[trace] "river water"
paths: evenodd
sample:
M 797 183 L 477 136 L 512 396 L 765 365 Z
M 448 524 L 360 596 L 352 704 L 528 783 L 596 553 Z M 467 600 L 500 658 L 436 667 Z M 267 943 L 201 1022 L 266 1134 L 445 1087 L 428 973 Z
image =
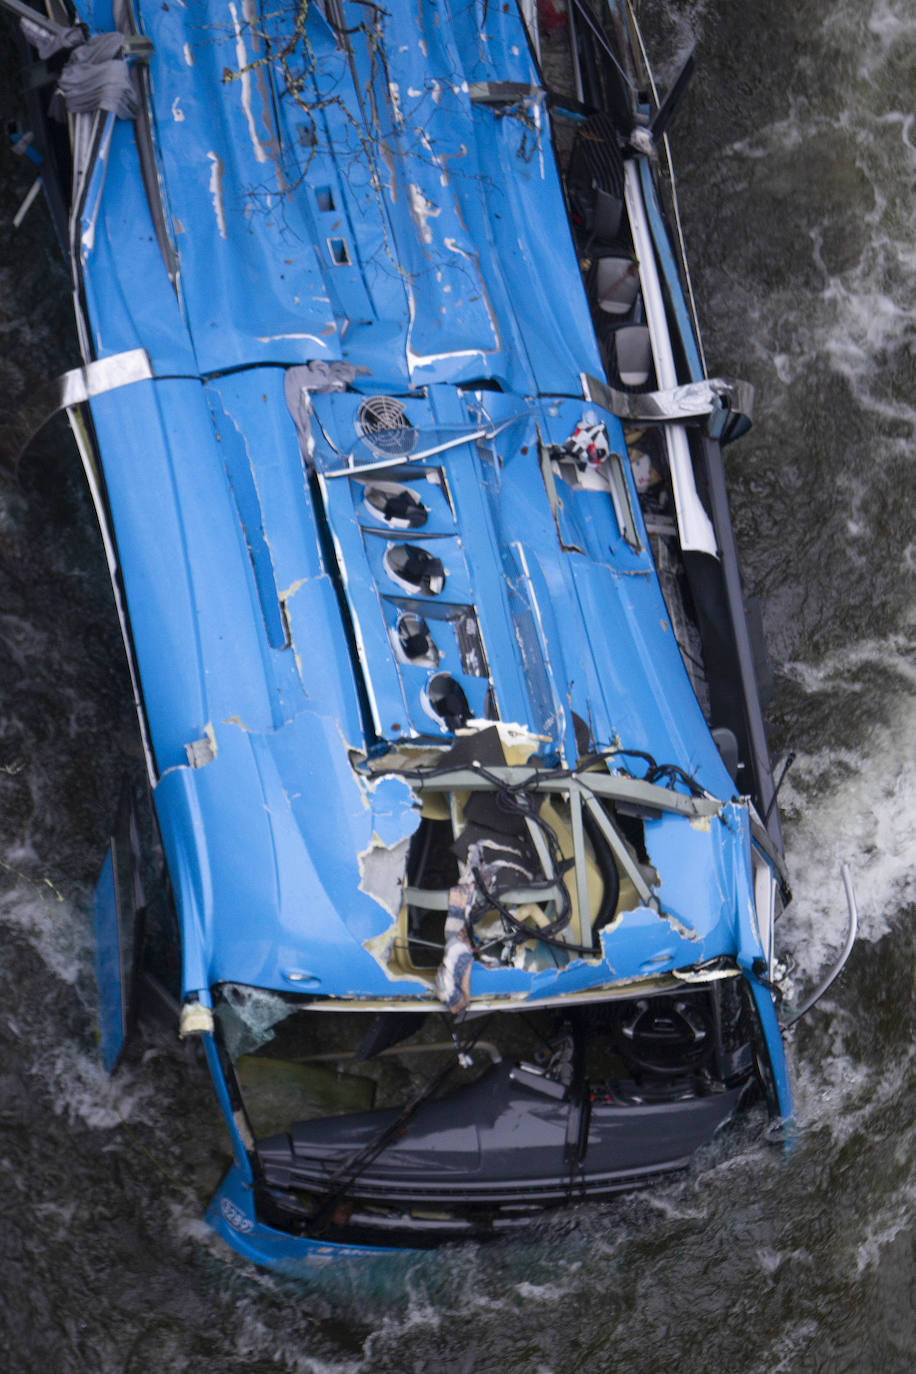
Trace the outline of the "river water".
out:
M 150 1035 L 111 1082 L 100 1067 L 88 908 L 122 773 L 139 760 L 128 683 L 90 505 L 64 432 L 51 428 L 18 466 L 14 458 L 38 412 L 37 385 L 76 361 L 66 280 L 40 202 L 17 234 L 9 221 L 31 178 L 21 160 L 0 153 L 0 939 L 0 1337 L 9 1369 L 131 1374 L 189 1369 L 316 1374 L 564 1374 L 577 1368 L 645 1374 L 911 1371 L 916 1347 L 916 1082 L 914 1078 L 916 787 L 914 360 L 916 281 L 914 238 L 916 12 L 910 0 L 666 0 L 661 7 L 641 3 L 641 15 L 664 84 L 694 42 L 700 69 L 673 131 L 681 200 L 711 371 L 747 377 L 757 388 L 756 426 L 726 457 L 747 586 L 761 597 L 777 686 L 768 721 L 774 750 L 798 752 L 782 796 L 796 899 L 781 927 L 803 988 L 837 952 L 846 923 L 839 864 L 853 865 L 863 932 L 843 979 L 790 1037 L 800 1119 L 790 1157 L 781 1137 L 748 1130 L 677 1183 L 614 1204 L 559 1216 L 525 1246 L 469 1247 L 327 1271 L 305 1284 L 258 1272 L 230 1253 L 202 1224 L 203 1207 L 225 1164 L 225 1145 L 204 1071 L 170 1034 Z M 16 113 L 15 67 L 4 42 L 2 113 Z

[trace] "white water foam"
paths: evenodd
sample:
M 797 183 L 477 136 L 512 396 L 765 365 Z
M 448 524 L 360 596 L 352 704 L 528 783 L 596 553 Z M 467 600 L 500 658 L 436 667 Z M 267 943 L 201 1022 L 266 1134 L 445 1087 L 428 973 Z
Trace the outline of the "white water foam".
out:
M 79 990 L 85 1002 L 94 1004 L 95 986 L 92 964 L 93 944 L 89 924 L 48 878 L 33 877 L 24 870 L 34 855 L 21 847 L 10 851 L 0 863 L 0 870 L 14 877 L 16 886 L 0 893 L 0 923 L 21 933 L 37 952 L 51 973 Z
M 664 1220 L 673 1222 L 680 1221 L 701 1222 L 706 1214 L 704 1209 L 687 1206 L 679 1195 L 684 1192 L 684 1186 L 680 1184 L 669 1185 L 668 1190 L 648 1191 L 640 1195 L 640 1199 L 646 1208 L 660 1215 Z
M 840 870 L 843 862 L 850 863 L 859 910 L 861 938 L 876 940 L 889 931 L 892 914 L 916 897 L 916 729 L 916 670 L 905 638 L 897 636 L 887 641 L 863 643 L 829 656 L 817 665 L 789 662 L 783 669 L 808 692 L 869 690 L 856 684 L 854 671 L 868 666 L 900 680 L 891 721 L 870 728 L 865 738 L 853 738 L 813 754 L 799 756 L 783 790 L 782 806 L 786 819 L 788 861 L 793 880 L 794 902 L 780 923 L 781 933 L 803 974 L 813 976 L 823 969 L 844 938 L 848 918 Z
M 833 1150 L 839 1149 L 855 1138 L 867 1139 L 877 1112 L 896 1106 L 906 1093 L 912 1080 L 916 1051 L 911 1045 L 883 1063 L 880 1074 L 876 1074 L 873 1066 L 860 1062 L 848 1047 L 854 1013 L 825 998 L 819 1005 L 822 1012 L 830 1015 L 830 1051 L 813 1062 L 803 1060 L 794 1064 L 796 1115 L 801 1132 L 826 1126 L 830 1133 Z
M 170 1231 L 180 1241 L 185 1241 L 196 1250 L 206 1250 L 214 1260 L 224 1263 L 228 1267 L 235 1265 L 246 1268 L 246 1277 L 257 1287 L 262 1279 L 271 1287 L 276 1286 L 273 1276 L 268 1272 L 247 1265 L 209 1225 L 200 1213 L 199 1208 L 192 1209 L 176 1200 L 171 1200 L 165 1206 Z
M 820 1332 L 818 1322 L 807 1318 L 792 1325 L 778 1337 L 772 1349 L 767 1352 L 764 1367 L 768 1374 L 796 1374 L 808 1362 L 800 1358 L 808 1353 L 809 1347 L 820 1340 Z M 774 1357 L 779 1358 L 776 1364 L 771 1363 Z
M 516 1291 L 520 1297 L 539 1302 L 555 1302 L 560 1301 L 569 1296 L 569 1288 L 550 1283 L 544 1284 L 535 1284 L 528 1281 L 523 1281 L 516 1285 Z
M 816 40 L 826 67 L 842 52 L 857 53 L 860 67 L 851 79 L 813 90 L 801 64 L 785 97 L 781 117 L 722 147 L 720 155 L 732 196 L 743 197 L 750 189 L 749 214 L 759 208 L 761 186 L 775 206 L 785 199 L 785 223 L 780 236 L 781 252 L 790 252 L 800 264 L 783 283 L 779 276 L 763 294 L 751 292 L 731 318 L 764 364 L 772 363 L 783 386 L 810 377 L 819 359 L 847 381 L 857 402 L 865 410 L 906 430 L 895 441 L 905 452 L 916 429 L 916 408 L 904 387 L 894 388 L 892 358 L 904 358 L 916 335 L 916 259 L 912 207 L 916 181 L 916 155 L 908 81 L 916 39 L 916 19 L 911 0 L 876 0 L 870 5 L 830 5 Z M 728 330 L 728 301 L 715 312 L 719 327 Z M 790 250 L 785 239 L 794 224 L 798 242 Z M 807 193 L 799 191 L 796 173 L 808 177 Z M 809 265 L 813 259 L 821 285 L 815 286 Z M 797 397 L 786 397 L 786 403 L 797 408 Z M 717 296 L 717 279 L 712 276 L 713 299 Z M 766 403 L 779 405 L 778 392 Z
M 102 1065 L 100 1053 L 87 1054 L 71 1042 L 60 1042 L 36 1056 L 30 1071 L 39 1078 L 58 1115 L 66 1115 L 72 1124 L 81 1122 L 95 1129 L 111 1130 L 125 1123 L 151 1118 L 156 1104 L 155 1092 L 149 1074 L 137 1074 L 123 1066 L 116 1076 L 109 1076 Z
M 868 1224 L 865 1237 L 857 1246 L 856 1255 L 857 1269 L 860 1274 L 868 1269 L 877 1267 L 881 1263 L 883 1250 L 895 1241 L 899 1235 L 911 1233 L 916 1213 L 916 1182 L 909 1181 L 890 1194 L 878 1213 Z
M 877 41 L 877 51 L 866 49 L 860 71 L 870 79 L 878 67 L 884 65 L 894 49 L 906 43 L 916 43 L 916 17 L 911 0 L 875 0 L 867 22 L 868 33 Z

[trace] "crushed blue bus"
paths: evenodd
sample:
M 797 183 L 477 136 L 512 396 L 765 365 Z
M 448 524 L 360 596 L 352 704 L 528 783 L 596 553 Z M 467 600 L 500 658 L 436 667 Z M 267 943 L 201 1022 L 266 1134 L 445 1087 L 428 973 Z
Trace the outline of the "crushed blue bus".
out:
M 666 1179 L 754 1101 L 786 1118 L 792 1098 L 774 1000 L 774 926 L 789 893 L 758 688 L 762 655 L 754 617 L 749 630 L 726 501 L 721 450 L 749 424 L 749 388 L 706 374 L 668 194 L 666 129 L 689 70 L 658 100 L 629 5 L 574 0 L 558 38 L 543 38 L 534 3 L 205 0 L 53 5 L 23 20 L 33 121 L 49 202 L 72 266 L 83 365 L 59 381 L 52 407 L 67 409 L 100 518 L 135 689 L 154 817 L 148 836 L 127 790 L 97 893 L 103 1047 L 110 1068 L 125 1047 L 138 988 L 155 989 L 205 1051 L 234 1156 L 208 1219 L 235 1248 L 258 1263 L 290 1268 L 363 1249 L 512 1235 L 550 1208 Z M 149 898 L 149 855 L 162 845 L 160 904 Z

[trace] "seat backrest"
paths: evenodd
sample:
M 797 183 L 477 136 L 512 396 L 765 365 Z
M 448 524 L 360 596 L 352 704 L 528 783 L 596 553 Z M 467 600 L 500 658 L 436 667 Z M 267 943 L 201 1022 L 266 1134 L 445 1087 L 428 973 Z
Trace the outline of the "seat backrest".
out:
M 637 264 L 632 258 L 617 256 L 607 256 L 599 259 L 596 266 L 595 281 L 595 289 L 599 308 L 607 313 L 615 315 L 623 315 L 629 312 L 636 298 L 639 288 L 639 276 Z
M 616 350 L 617 369 L 622 383 L 630 388 L 644 386 L 649 379 L 652 367 L 651 343 L 648 327 L 644 325 L 632 325 L 616 330 L 613 336 Z

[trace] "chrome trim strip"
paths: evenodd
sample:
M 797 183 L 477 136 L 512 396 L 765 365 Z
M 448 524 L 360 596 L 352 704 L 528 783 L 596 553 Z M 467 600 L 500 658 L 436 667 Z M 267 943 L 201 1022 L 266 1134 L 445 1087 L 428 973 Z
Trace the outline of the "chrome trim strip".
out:
M 109 572 L 110 580 L 124 644 L 148 777 L 151 788 L 155 788 L 158 778 L 141 692 L 138 669 L 136 665 L 122 585 L 115 541 L 108 519 L 106 502 L 103 494 L 102 477 L 96 461 L 93 442 L 80 410 L 76 405 L 67 407 L 68 418 L 80 456 L 99 526 Z
M 100 359 L 62 374 L 54 383 L 60 393 L 56 408 L 61 409 L 86 402 L 93 397 L 141 380 L 151 380 L 154 376 L 151 362 L 145 349 L 139 348 Z
M 676 181 L 669 138 L 666 132 L 662 138 L 668 174 L 675 223 L 677 234 L 680 262 L 687 288 L 687 294 L 697 347 L 704 376 L 707 375 L 707 365 L 690 271 L 680 213 Z M 632 2 L 627 0 L 627 8 L 630 24 L 635 35 L 657 110 L 661 103 L 641 31 Z
M 39 429 L 61 410 L 69 410 L 111 390 L 154 378 L 152 364 L 145 349 L 138 348 L 109 356 L 70 370 L 48 383 L 41 393 L 43 417 L 38 427 Z
M 483 81 L 469 83 L 468 96 L 471 103 L 494 105 L 516 104 L 529 99 L 540 99 L 544 93 L 540 87 L 526 83 L 503 81 Z
M 751 384 L 738 379 L 716 378 L 674 386 L 643 394 L 620 392 L 600 379 L 581 373 L 584 398 L 601 406 L 622 420 L 643 423 L 679 423 L 720 413 L 724 410 L 741 415 L 751 420 L 755 390 Z
M 781 1029 L 786 1029 L 792 1026 L 814 1006 L 832 985 L 845 967 L 855 942 L 859 925 L 857 905 L 848 863 L 843 862 L 841 871 L 846 895 L 848 914 L 848 925 L 843 950 L 829 971 L 806 1000 L 788 1017 L 780 1022 Z

